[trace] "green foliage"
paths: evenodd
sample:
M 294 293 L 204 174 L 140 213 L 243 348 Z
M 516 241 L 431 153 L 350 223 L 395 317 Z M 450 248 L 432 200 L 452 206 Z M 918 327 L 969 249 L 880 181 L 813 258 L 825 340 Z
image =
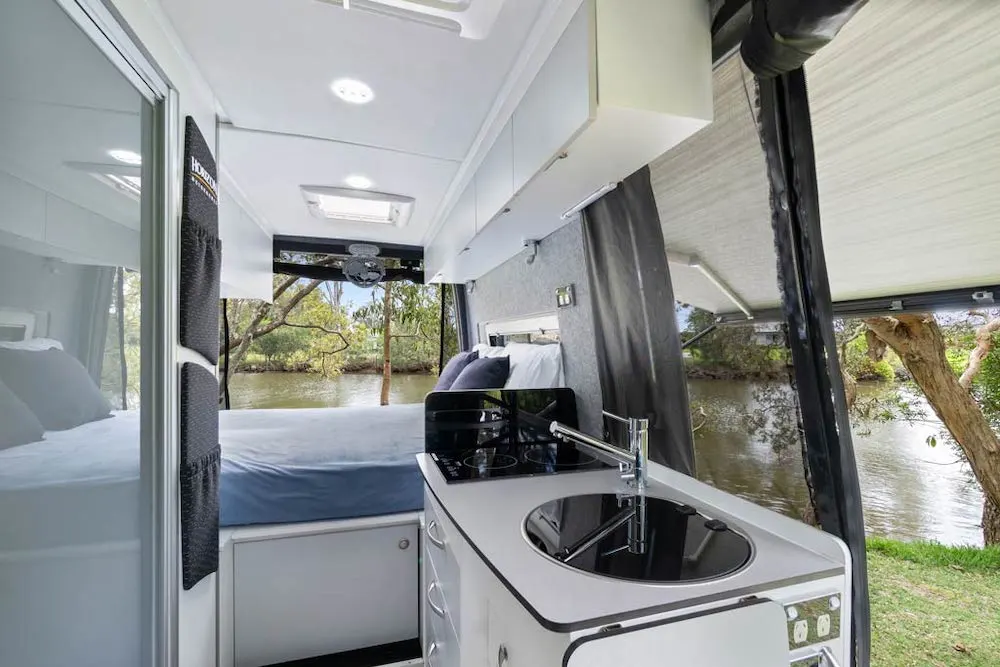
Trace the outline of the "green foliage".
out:
M 974 392 L 986 417 L 996 429 L 1000 429 L 1000 335 L 994 335 L 992 343 L 993 347 L 982 363 L 980 371 L 974 382 Z
M 785 365 L 787 357 L 785 345 L 773 342 L 774 334 L 758 332 L 754 324 L 721 326 L 698 340 L 690 348 L 692 358 L 696 364 L 710 368 L 730 371 L 734 374 L 748 376 L 772 374 Z M 715 323 L 715 315 L 710 312 L 693 307 L 688 317 L 688 323 L 682 336 L 686 341 Z
M 868 537 L 867 542 L 867 552 L 878 552 L 894 558 L 919 564 L 953 568 L 957 567 L 967 571 L 990 572 L 1000 574 L 1000 546 L 988 546 L 984 548 L 969 546 L 949 546 L 934 542 L 903 542 L 880 537 Z
M 947 362 L 955 374 L 960 376 L 963 372 L 968 364 L 971 349 L 955 348 L 950 347 L 945 350 Z
M 127 384 L 125 390 L 128 409 L 135 409 L 139 407 L 141 371 L 140 367 L 141 349 L 141 282 L 139 273 L 125 270 L 124 275 L 124 311 L 120 314 L 117 309 L 117 283 L 112 286 L 112 295 L 105 340 L 105 351 L 101 374 L 101 390 L 115 409 L 120 409 L 122 405 L 121 369 L 124 362 L 127 372 Z M 124 317 L 125 340 L 124 355 L 119 343 L 119 315 Z

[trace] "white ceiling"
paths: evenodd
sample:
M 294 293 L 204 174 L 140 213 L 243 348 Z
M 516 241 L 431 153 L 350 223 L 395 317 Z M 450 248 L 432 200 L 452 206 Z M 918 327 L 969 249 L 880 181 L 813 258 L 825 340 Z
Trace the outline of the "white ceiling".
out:
M 67 163 L 74 162 L 120 165 L 106 154 L 110 149 L 126 149 L 141 153 L 141 96 L 55 3 L 17 0 L 3 3 L 0 9 L 0 126 L 0 170 L 130 229 L 139 229 L 139 203 Z M 0 215 L 11 215 L 9 206 L 0 211 Z
M 323 235 L 421 244 L 462 160 L 466 158 L 538 16 L 545 0 L 471 0 L 504 4 L 487 38 L 473 41 L 434 27 L 309 0 L 160 0 L 168 16 L 233 126 L 261 133 L 222 132 L 219 161 L 246 194 L 256 213 L 274 233 Z M 407 226 L 399 231 L 368 225 L 325 223 L 309 217 L 297 188 L 302 184 L 340 186 L 345 175 L 359 173 L 374 180 L 375 189 L 416 198 L 415 214 Z M 332 95 L 329 84 L 342 76 L 363 81 L 373 88 L 375 100 L 364 106 L 349 105 Z
M 420 245 L 424 231 L 431 220 L 436 204 L 443 196 L 457 168 L 456 162 L 345 143 L 266 133 L 223 126 L 220 136 L 220 158 L 258 214 L 279 234 L 370 240 Z M 310 215 L 299 189 L 299 185 L 325 185 L 342 186 L 345 178 L 354 173 L 367 175 L 375 182 L 372 190 L 405 194 L 416 199 L 410 220 L 401 229 L 390 225 L 340 222 L 319 219 Z

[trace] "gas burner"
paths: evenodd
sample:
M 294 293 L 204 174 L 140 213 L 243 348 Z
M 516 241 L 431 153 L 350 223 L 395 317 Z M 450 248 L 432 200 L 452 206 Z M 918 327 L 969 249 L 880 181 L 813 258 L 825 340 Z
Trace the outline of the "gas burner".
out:
M 532 446 L 525 448 L 523 457 L 527 461 L 537 465 L 562 469 L 586 466 L 594 463 L 597 459 L 594 455 L 574 448 L 569 448 L 555 444 Z
M 479 449 L 463 459 L 463 465 L 481 471 L 501 470 L 515 466 L 518 462 L 515 457 L 505 454 L 496 453 L 486 449 Z

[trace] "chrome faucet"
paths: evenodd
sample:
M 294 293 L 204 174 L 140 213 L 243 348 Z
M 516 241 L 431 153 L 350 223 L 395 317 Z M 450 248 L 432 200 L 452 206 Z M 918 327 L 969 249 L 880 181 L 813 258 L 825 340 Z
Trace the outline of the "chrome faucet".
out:
M 610 457 L 619 463 L 622 480 L 636 493 L 644 492 L 647 484 L 648 466 L 648 438 L 649 420 L 644 418 L 624 418 L 605 411 L 603 415 L 627 426 L 628 434 L 628 447 L 627 451 L 603 440 L 598 439 L 555 421 L 551 422 L 549 430 L 558 439 L 596 450 L 600 454 Z

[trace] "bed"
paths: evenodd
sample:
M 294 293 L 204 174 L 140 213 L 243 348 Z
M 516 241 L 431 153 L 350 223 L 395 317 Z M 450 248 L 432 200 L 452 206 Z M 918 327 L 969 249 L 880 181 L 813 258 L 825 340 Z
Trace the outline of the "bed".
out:
M 45 440 L 0 451 L 0 589 L 11 604 L 0 605 L 0 664 L 138 664 L 138 637 L 140 560 L 139 413 L 131 410 L 66 431 L 46 432 Z M 414 454 L 423 450 L 423 405 L 326 409 L 233 411 L 220 414 L 220 438 L 224 452 L 220 494 L 220 519 L 225 526 L 242 526 L 224 532 L 247 531 L 250 524 L 267 534 L 294 525 L 330 528 L 346 522 L 318 520 L 385 515 L 407 517 L 422 509 L 422 484 Z M 308 554 L 310 537 L 296 542 L 281 540 L 266 544 L 288 544 L 292 555 Z M 345 535 L 339 543 L 353 546 L 368 531 Z M 45 641 L 46 629 L 59 636 L 60 642 Z M 395 557 L 392 551 L 384 550 L 371 559 Z M 80 655 L 92 656 L 95 662 L 79 662 Z M 416 544 L 416 527 L 406 532 Z M 244 584 L 243 597 L 255 589 Z
M 224 453 L 220 492 L 220 521 L 223 526 L 233 526 L 325 520 L 415 511 L 422 508 L 422 486 L 414 455 L 423 451 L 423 405 L 407 405 L 321 409 L 227 411 L 220 414 L 220 439 Z M 133 539 L 138 533 L 139 413 L 131 410 L 66 431 L 47 432 L 43 441 L 0 451 L 0 542 L 7 551 Z

